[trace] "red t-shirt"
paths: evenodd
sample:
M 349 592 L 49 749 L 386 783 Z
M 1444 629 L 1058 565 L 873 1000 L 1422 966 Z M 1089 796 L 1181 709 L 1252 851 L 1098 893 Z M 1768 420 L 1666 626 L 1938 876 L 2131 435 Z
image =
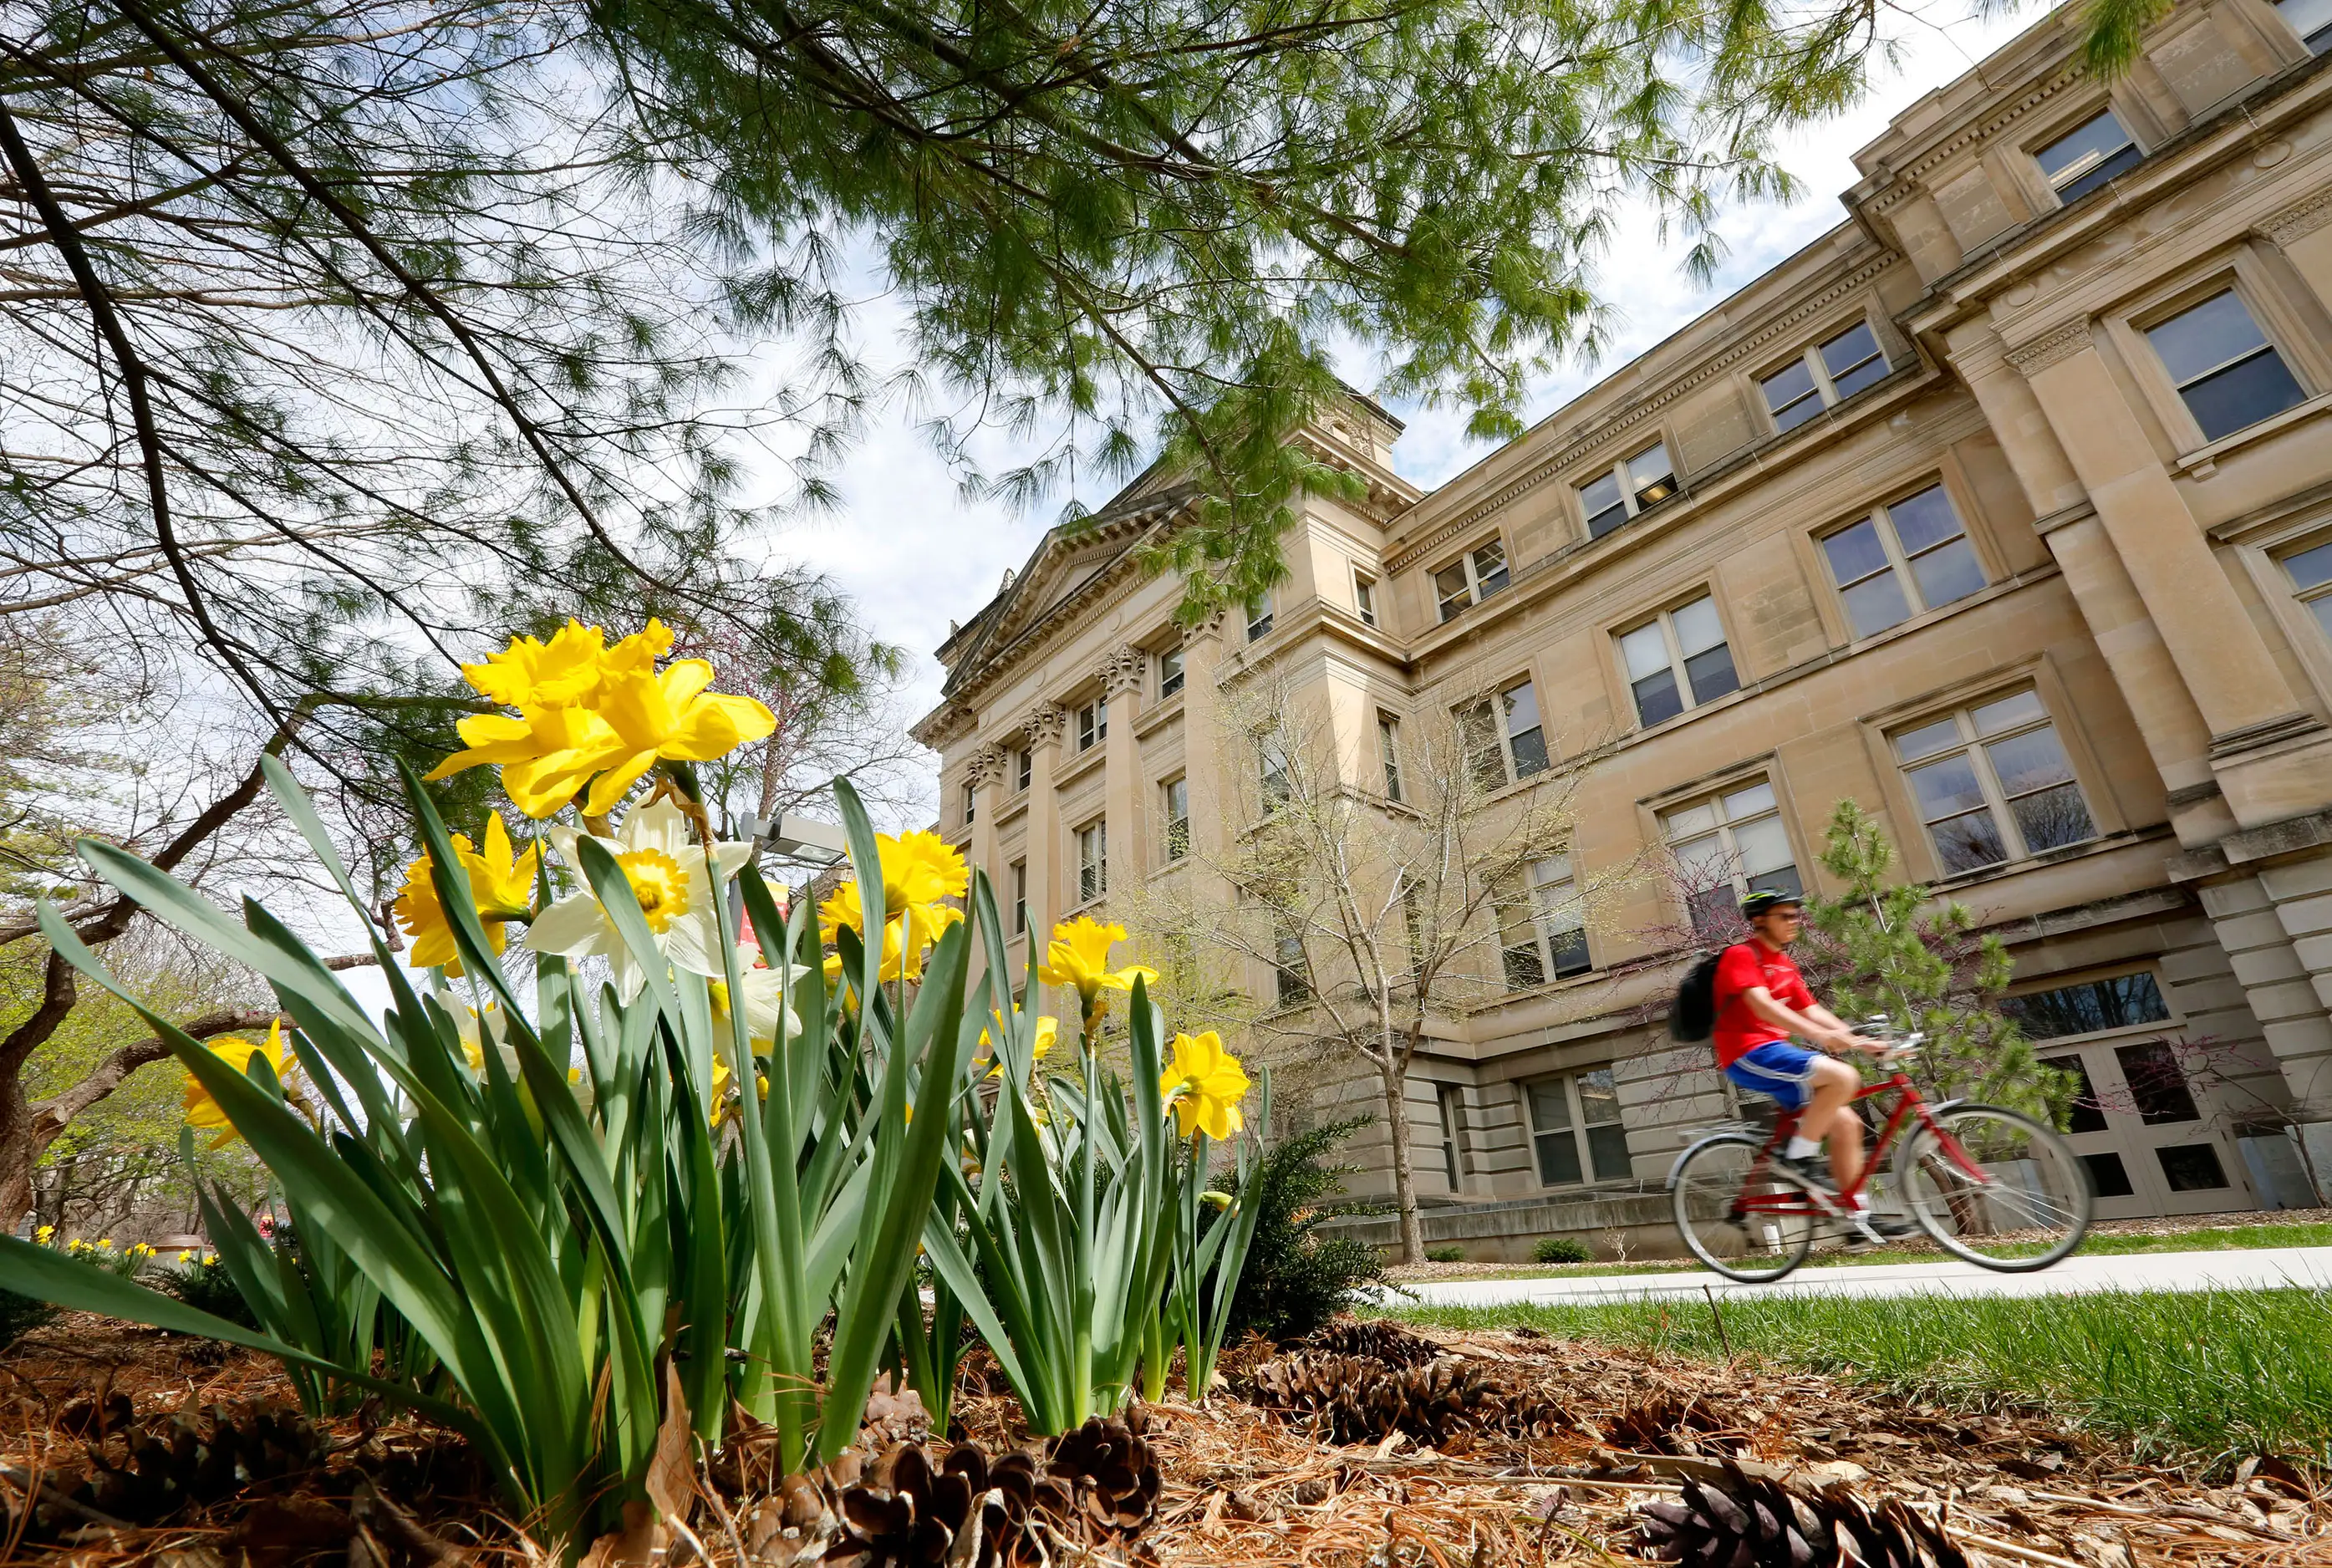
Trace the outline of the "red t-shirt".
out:
M 1721 955 L 1713 982 L 1716 1011 L 1712 1037 L 1720 1067 L 1726 1066 L 1756 1047 L 1788 1037 L 1787 1032 L 1756 1017 L 1744 998 L 1747 990 L 1763 985 L 1778 1003 L 1801 1011 L 1816 1004 L 1798 968 L 1786 953 L 1753 940 L 1733 945 Z

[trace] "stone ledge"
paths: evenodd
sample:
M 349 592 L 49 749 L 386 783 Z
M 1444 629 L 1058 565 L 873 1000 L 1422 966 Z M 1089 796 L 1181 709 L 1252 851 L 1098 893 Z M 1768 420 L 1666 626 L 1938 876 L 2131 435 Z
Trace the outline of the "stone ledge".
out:
M 1630 1257 L 1679 1257 L 1684 1255 L 1666 1193 L 1628 1190 L 1550 1195 L 1540 1198 L 1458 1204 L 1424 1209 L 1419 1220 L 1428 1247 L 1460 1245 L 1469 1261 L 1529 1263 L 1532 1246 L 1542 1238 L 1568 1235 L 1589 1243 L 1600 1260 L 1614 1251 L 1605 1238 L 1619 1231 Z M 1322 1226 L 1324 1233 L 1348 1237 L 1390 1251 L 1399 1247 L 1399 1218 L 1391 1214 L 1347 1218 Z

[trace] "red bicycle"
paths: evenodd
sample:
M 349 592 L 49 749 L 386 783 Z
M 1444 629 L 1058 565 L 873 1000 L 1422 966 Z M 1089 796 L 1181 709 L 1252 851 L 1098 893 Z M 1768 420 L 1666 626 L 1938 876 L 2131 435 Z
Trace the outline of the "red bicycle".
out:
M 1675 1221 L 1693 1256 L 1716 1272 L 1743 1282 L 1774 1281 L 1796 1268 L 1826 1234 L 1849 1238 L 1857 1233 L 1846 1206 L 1866 1190 L 1875 1209 L 1905 1211 L 1943 1249 L 1987 1268 L 2019 1273 L 2048 1267 L 2078 1248 L 2090 1222 L 2094 1197 L 2086 1167 L 2057 1132 L 2013 1109 L 1960 1101 L 1929 1105 L 1899 1063 L 1915 1054 L 1922 1035 L 1900 1037 L 1883 1058 L 1892 1076 L 1863 1089 L 1857 1101 L 1894 1095 L 1860 1179 L 1836 1200 L 1811 1192 L 1774 1169 L 1771 1159 L 1795 1130 L 1795 1114 L 1784 1112 L 1766 1136 L 1739 1126 L 1718 1131 L 1690 1144 L 1672 1165 L 1668 1180 Z M 1884 1038 L 1882 1019 L 1862 1031 Z

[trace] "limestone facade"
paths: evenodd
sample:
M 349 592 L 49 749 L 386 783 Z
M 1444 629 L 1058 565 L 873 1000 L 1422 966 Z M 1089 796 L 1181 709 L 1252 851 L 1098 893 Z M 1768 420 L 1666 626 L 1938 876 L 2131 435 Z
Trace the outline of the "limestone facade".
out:
M 1514 789 L 1537 789 L 1592 748 L 1571 854 L 1590 867 L 1716 830 L 1744 879 L 1811 883 L 1830 804 L 1849 795 L 1879 816 L 1913 874 L 1968 904 L 2011 942 L 2031 1032 L 2088 1074 L 2101 1108 L 2079 1125 L 2107 1215 L 2299 1205 L 2332 1192 L 2332 68 L 2268 0 L 2185 0 L 2157 27 L 2135 71 L 2109 84 L 2083 71 L 2067 14 L 2043 21 L 1963 79 L 1910 105 L 1859 158 L 1846 222 L 1467 471 L 1422 494 L 1391 468 L 1397 421 L 1359 397 L 1300 436 L 1367 482 L 1362 502 L 1314 499 L 1285 540 L 1289 576 L 1262 615 L 1177 629 L 1178 582 L 1144 576 L 1130 548 L 1175 520 L 1187 492 L 1152 475 L 1081 531 L 1057 533 L 941 647 L 947 694 L 916 732 L 941 754 L 941 823 L 1038 933 L 1125 878 L 1178 875 L 1163 848 L 1175 799 L 1199 844 L 1228 833 L 1210 714 L 1226 681 L 1265 661 L 1306 683 L 1355 733 L 1507 680 L 1529 679 L 1555 764 Z M 1650 884 L 1589 925 L 1591 968 L 1449 1018 L 1413 1075 L 1409 1107 L 1429 1236 L 1498 1257 L 1558 1229 L 1658 1234 L 1654 1192 L 1687 1133 L 1728 1114 L 1714 1073 L 1679 1075 L 1642 1017 L 1675 972 L 1640 935 L 1667 918 Z M 1581 1125 L 1616 1090 L 1627 1155 Z

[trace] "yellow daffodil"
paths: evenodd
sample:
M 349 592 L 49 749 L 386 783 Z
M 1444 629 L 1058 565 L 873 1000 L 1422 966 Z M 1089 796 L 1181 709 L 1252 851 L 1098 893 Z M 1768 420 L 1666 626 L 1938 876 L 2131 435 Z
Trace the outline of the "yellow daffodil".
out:
M 773 732 L 777 722 L 769 709 L 755 698 L 706 692 L 715 672 L 707 661 L 683 658 L 659 671 L 607 668 L 594 710 L 611 731 L 592 756 L 593 770 L 599 772 L 583 808 L 588 816 L 608 812 L 658 760 L 694 761 L 716 759 Z
M 756 1055 L 767 1055 L 772 1050 L 786 1013 L 785 981 L 779 970 L 762 966 L 759 945 L 750 942 L 740 942 L 737 957 L 748 1039 Z M 722 979 L 708 979 L 714 1023 L 724 1030 L 731 1024 L 731 990 Z
M 1098 1023 L 1102 1008 L 1101 992 L 1105 990 L 1131 991 L 1137 978 L 1154 985 L 1159 978 L 1156 970 L 1137 963 L 1112 971 L 1108 967 L 1111 948 L 1128 935 L 1122 925 L 1100 923 L 1084 915 L 1072 922 L 1055 925 L 1040 978 L 1046 982 L 1075 990 L 1081 999 L 1088 1029 Z
M 500 765 L 504 793 L 530 817 L 542 819 L 556 814 L 572 799 L 617 741 L 615 731 L 595 712 L 585 707 L 523 707 L 517 715 L 477 714 L 461 719 L 456 727 L 466 749 L 446 758 L 425 777 L 433 780 L 480 765 Z
M 177 1251 L 176 1260 L 179 1265 L 186 1265 L 191 1261 L 193 1255 L 191 1249 L 181 1248 Z
M 900 979 L 919 980 L 926 950 L 945 930 L 963 918 L 961 910 L 943 903 L 914 905 L 886 922 L 880 980 L 886 982 Z M 817 908 L 822 942 L 834 942 L 839 931 L 846 927 L 865 937 L 865 913 L 855 881 L 843 883 Z M 840 976 L 839 956 L 829 955 L 826 968 L 830 980 Z M 903 951 L 903 927 L 913 928 L 912 951 Z
M 1249 1088 L 1249 1080 L 1238 1058 L 1224 1049 L 1217 1032 L 1209 1030 L 1194 1037 L 1178 1033 L 1172 1044 L 1172 1059 L 1160 1079 L 1160 1095 L 1167 1099 L 1178 1119 L 1181 1134 L 1189 1137 L 1198 1131 L 1219 1142 L 1239 1133 L 1244 1122 L 1238 1104 Z
M 1040 1062 L 1050 1053 L 1057 1040 L 1058 1020 L 1050 1015 L 1041 1015 L 1037 1018 L 1031 1060 Z M 993 1049 L 989 1029 L 983 1028 L 979 1042 L 979 1047 Z M 991 1018 L 998 1028 L 1007 1028 L 1000 1012 L 991 1012 Z M 1002 1076 L 1003 1066 L 999 1060 L 988 1076 L 992 1078 Z M 1014 1018 L 1017 1021 L 1021 1015 L 1020 1009 L 1015 1008 Z
M 723 887 L 751 856 L 750 845 L 722 840 L 712 845 L 713 870 L 708 874 L 705 849 L 690 842 L 686 819 L 670 800 L 655 800 L 629 810 L 611 837 L 595 837 L 595 841 L 613 857 L 628 884 L 645 923 L 665 958 L 688 972 L 712 977 L 721 974 L 721 905 L 714 889 L 714 875 Z M 573 959 L 594 955 L 608 958 L 623 995 L 636 995 L 643 978 L 635 957 L 588 886 L 550 905 L 534 920 L 526 940 L 529 948 Z M 566 864 L 580 872 L 578 847 L 582 835 L 557 827 L 550 834 Z
M 42 1245 L 48 1245 L 55 1235 L 55 1227 L 52 1224 L 44 1224 L 37 1228 L 35 1234 L 35 1240 Z
M 932 831 L 919 830 L 899 836 L 877 835 L 887 913 L 894 915 L 939 904 L 942 899 L 963 896 L 969 885 L 968 867 L 963 855 Z
M 287 1056 L 282 1036 L 281 1018 L 272 1021 L 266 1040 L 260 1044 L 234 1036 L 215 1037 L 207 1043 L 211 1052 L 240 1072 L 246 1072 L 253 1054 L 264 1056 L 280 1082 L 287 1073 Z M 186 1084 L 184 1101 L 186 1122 L 196 1127 L 222 1129 L 211 1146 L 215 1149 L 223 1148 L 238 1136 L 227 1114 L 198 1080 L 190 1076 Z
M 514 708 L 551 708 L 587 703 L 600 684 L 604 634 L 598 626 L 586 626 L 572 618 L 547 645 L 531 636 L 514 637 L 507 649 L 481 664 L 462 665 L 463 673 L 473 687 L 493 702 Z
M 490 816 L 481 853 L 464 834 L 451 836 L 453 848 L 469 880 L 471 894 L 491 950 L 499 956 L 506 944 L 505 922 L 530 914 L 540 854 L 540 846 L 530 846 L 524 854 L 516 856 L 499 814 Z M 451 923 L 433 882 L 431 859 L 425 853 L 408 866 L 406 879 L 393 907 L 397 921 L 414 942 L 409 962 L 416 968 L 444 967 L 451 976 L 463 974 Z

